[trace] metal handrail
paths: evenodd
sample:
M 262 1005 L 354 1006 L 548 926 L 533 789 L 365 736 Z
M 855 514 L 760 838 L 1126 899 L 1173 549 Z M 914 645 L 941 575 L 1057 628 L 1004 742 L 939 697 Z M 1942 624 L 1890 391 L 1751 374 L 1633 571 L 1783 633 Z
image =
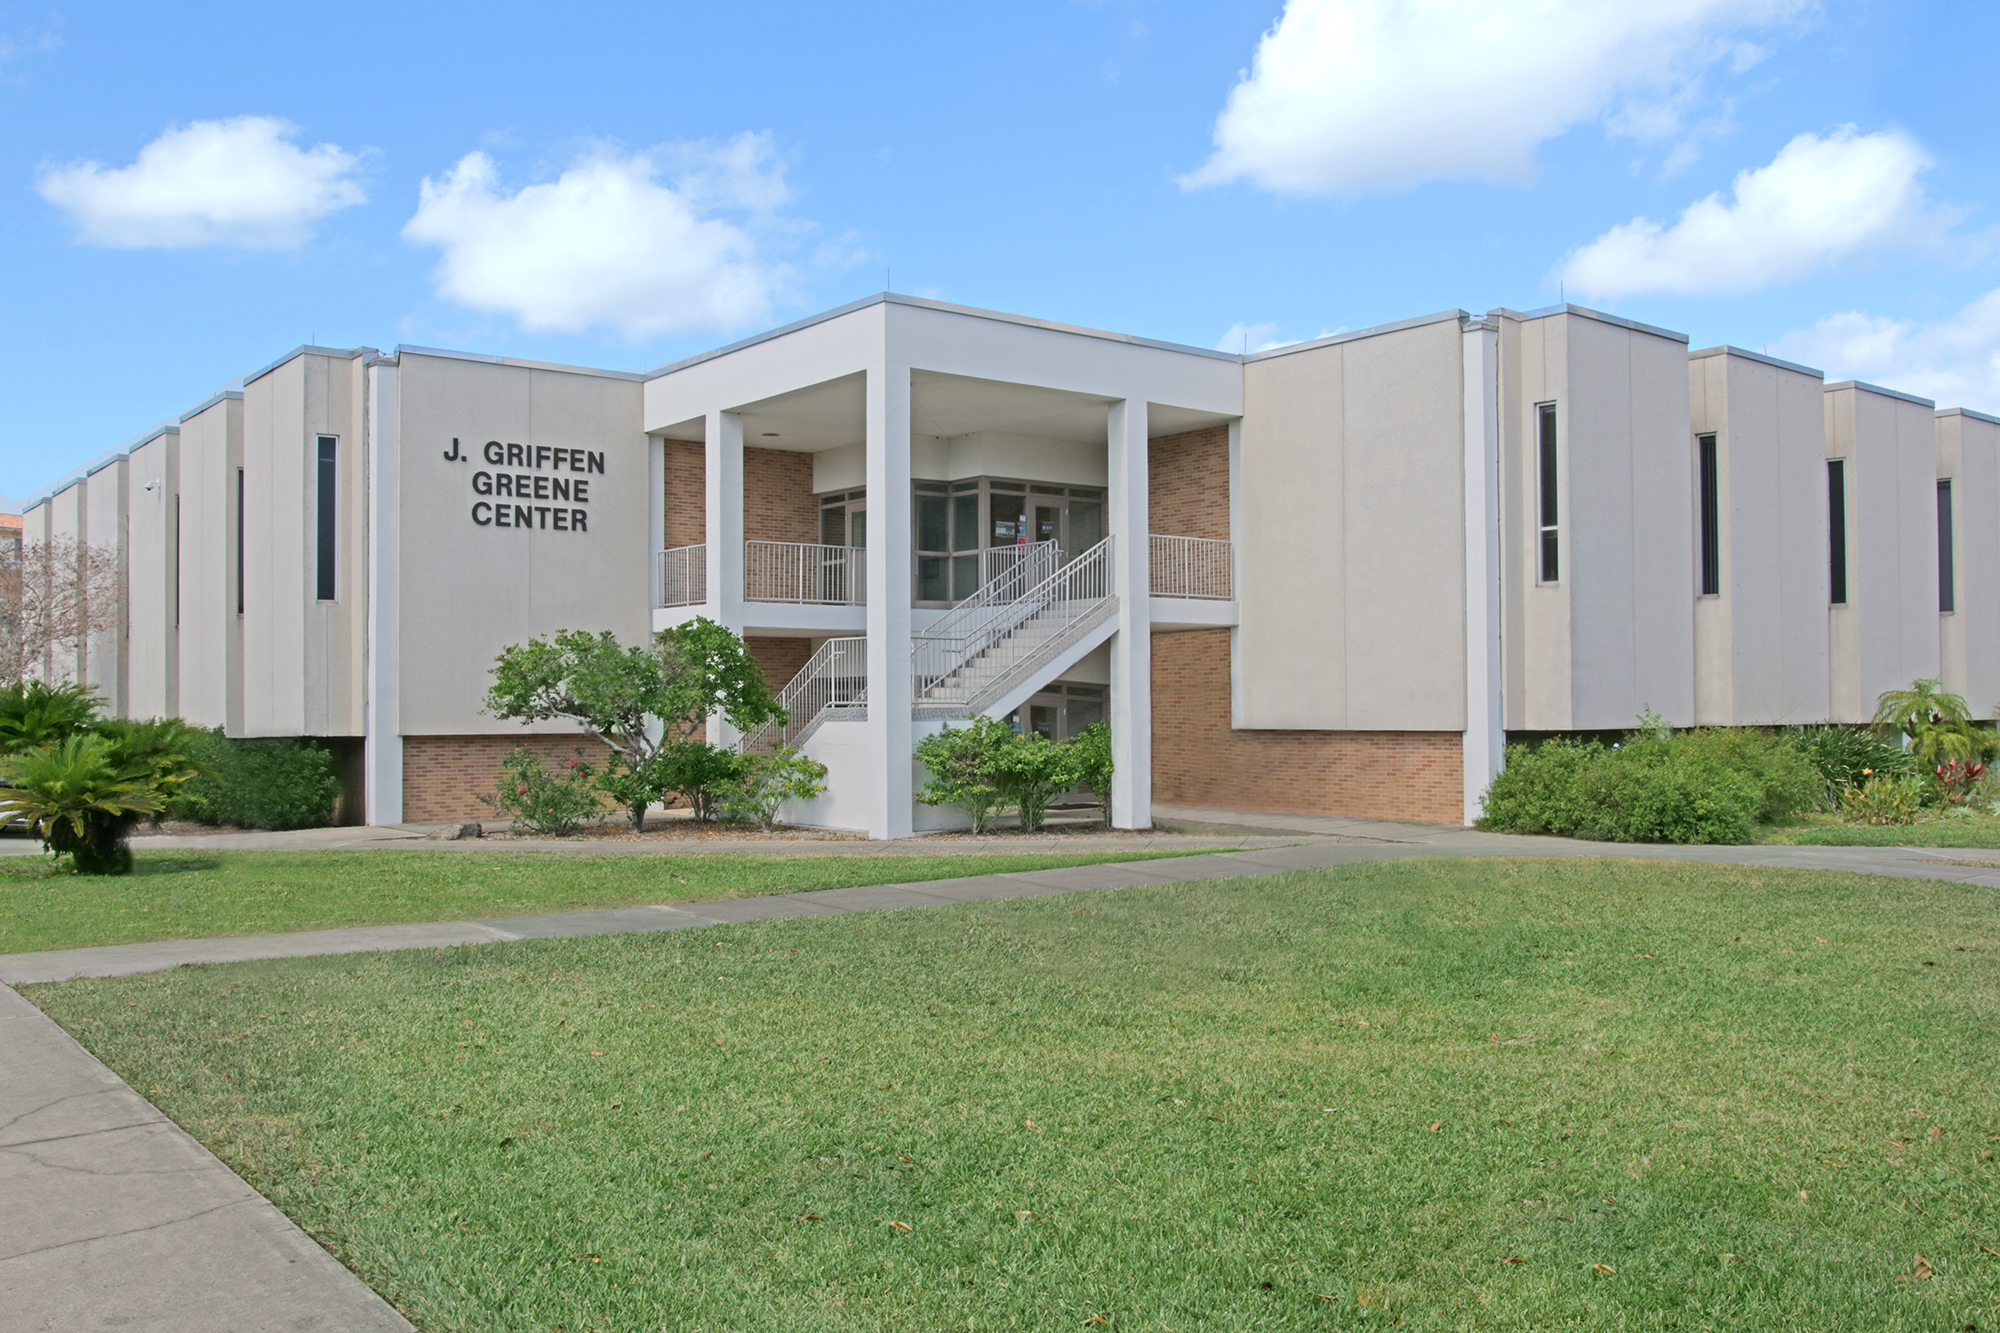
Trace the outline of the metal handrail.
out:
M 928 630 L 912 635 L 913 694 L 916 705 L 969 705 L 1070 627 L 1096 616 L 1111 598 L 1113 538 L 1107 537 L 1011 603 L 979 608 L 980 614 L 966 617 L 949 616 Z
M 746 601 L 830 605 L 863 605 L 866 599 L 865 549 L 860 547 L 771 541 L 745 541 L 745 597 Z
M 657 606 L 666 607 L 704 604 L 707 600 L 706 580 L 707 576 L 706 550 L 705 543 L 666 550 L 658 553 L 656 570 Z
M 778 704 L 787 712 L 785 722 L 768 722 L 739 738 L 737 751 L 772 750 L 801 743 L 821 722 L 844 713 L 852 717 L 866 718 L 866 637 L 829 638 L 778 696 Z
M 1233 598 L 1233 544 L 1226 540 L 1150 534 L 1149 587 L 1152 595 L 1177 598 L 1227 600 Z

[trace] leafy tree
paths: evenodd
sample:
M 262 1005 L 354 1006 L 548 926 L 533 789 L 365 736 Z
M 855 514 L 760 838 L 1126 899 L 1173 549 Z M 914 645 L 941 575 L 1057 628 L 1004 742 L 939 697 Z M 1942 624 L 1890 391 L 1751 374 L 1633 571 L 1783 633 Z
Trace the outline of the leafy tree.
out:
M 1092 792 L 1100 802 L 1105 823 L 1109 825 L 1111 817 L 1111 796 L 1114 771 L 1110 730 L 1106 723 L 1099 721 L 1092 724 L 1067 742 L 1075 769 L 1076 781 Z
M 783 747 L 768 755 L 745 755 L 746 772 L 723 796 L 725 805 L 748 814 L 768 830 L 774 826 L 778 812 L 786 801 L 808 801 L 824 794 L 827 768 L 793 747 Z
M 1017 808 L 1023 830 L 1031 832 L 1041 828 L 1054 798 L 1075 785 L 1078 779 L 1076 757 L 1070 745 L 1055 742 L 1035 731 L 1010 737 L 1010 743 L 1002 746 L 992 760 L 992 776 L 1002 796 Z
M 931 806 L 956 806 L 966 813 L 975 832 L 985 832 L 1004 802 L 994 767 L 999 753 L 1016 740 L 1011 725 L 999 719 L 981 716 L 970 719 L 964 727 L 947 727 L 918 743 L 913 752 L 931 776 L 917 796 L 920 801 Z
M 572 722 L 612 750 L 605 786 L 640 826 L 646 807 L 668 789 L 683 792 L 702 818 L 711 807 L 713 784 L 730 776 L 721 750 L 693 741 L 693 734 L 710 716 L 721 716 L 741 732 L 784 715 L 740 637 L 719 624 L 700 617 L 657 635 L 649 648 L 624 645 L 610 632 L 565 631 L 504 650 L 495 661 L 485 707 L 493 715 L 529 723 L 560 719 Z

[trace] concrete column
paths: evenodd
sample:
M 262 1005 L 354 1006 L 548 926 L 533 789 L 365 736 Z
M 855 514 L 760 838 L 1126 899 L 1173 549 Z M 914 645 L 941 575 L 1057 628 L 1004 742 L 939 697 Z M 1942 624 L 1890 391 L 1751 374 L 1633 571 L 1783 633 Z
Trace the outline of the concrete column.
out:
M 1499 458 L 1498 323 L 1467 320 L 1462 327 L 1465 590 L 1465 638 L 1466 724 L 1462 743 L 1463 819 L 1470 826 L 1482 812 L 1484 792 L 1503 766 L 1505 749 L 1501 629 Z
M 1151 828 L 1150 559 L 1148 420 L 1147 403 L 1128 399 L 1112 404 L 1108 414 L 1108 530 L 1113 539 L 1112 584 L 1117 600 L 1117 631 L 1111 642 L 1110 723 L 1114 768 L 1111 826 L 1135 830 Z
M 740 634 L 746 622 L 743 596 L 745 588 L 744 547 L 743 438 L 740 414 L 726 411 L 710 411 L 705 418 L 705 453 L 706 615 Z M 737 731 L 718 715 L 709 719 L 707 740 L 717 745 L 730 745 L 739 737 Z
M 648 613 L 659 606 L 664 591 L 660 581 L 659 555 L 664 546 L 664 507 L 665 453 L 663 437 L 648 437 L 648 533 L 647 558 L 650 593 Z
M 865 473 L 869 515 L 866 584 L 869 769 L 879 775 L 868 795 L 868 827 L 872 838 L 899 838 L 913 833 L 912 684 L 911 664 L 912 518 L 910 455 L 910 374 L 907 365 L 884 364 L 867 371 Z
M 385 358 L 366 365 L 366 401 L 367 587 L 364 728 L 364 818 L 369 826 L 403 823 L 403 754 L 399 709 L 399 403 L 397 362 Z

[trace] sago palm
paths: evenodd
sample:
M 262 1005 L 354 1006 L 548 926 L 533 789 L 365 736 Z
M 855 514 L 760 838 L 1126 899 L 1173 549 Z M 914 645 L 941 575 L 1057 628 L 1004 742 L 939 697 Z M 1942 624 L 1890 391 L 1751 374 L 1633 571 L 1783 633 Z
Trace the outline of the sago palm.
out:
M 125 766 L 114 742 L 101 735 L 83 733 L 10 758 L 0 772 L 11 785 L 0 790 L 0 819 L 25 821 L 51 851 L 71 854 L 78 871 L 85 874 L 124 873 L 131 868 L 131 853 L 124 840 L 133 823 L 164 810 L 164 795 L 154 775 Z

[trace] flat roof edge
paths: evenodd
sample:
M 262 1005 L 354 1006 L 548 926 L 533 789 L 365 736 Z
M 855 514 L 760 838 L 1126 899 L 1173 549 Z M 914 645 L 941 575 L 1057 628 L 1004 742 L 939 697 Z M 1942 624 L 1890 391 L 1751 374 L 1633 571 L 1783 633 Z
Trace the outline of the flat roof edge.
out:
M 1245 354 L 1240 359 L 1248 363 L 1343 343 L 1448 321 L 1461 322 L 1472 317 L 1465 311 L 1458 308 L 1429 315 L 1409 318 L 1357 330 L 1343 332 L 1259 352 Z
M 375 353 L 377 349 L 370 347 L 334 348 L 308 344 L 298 346 L 272 362 L 242 377 L 242 385 L 247 386 L 303 355 L 322 355 L 350 360 Z
M 1850 389 L 1872 393 L 1905 401 L 1935 409 L 1935 400 L 1930 399 L 1857 380 L 1845 380 L 1824 385 L 1826 392 Z
M 1731 345 L 1722 345 L 1714 347 L 1690 351 L 1689 356 L 1690 360 L 1722 355 L 1739 357 L 1824 380 L 1824 371 Z
M 1691 341 L 1689 335 L 1588 308 L 1565 303 L 1524 312 L 1503 308 L 1490 312 L 1524 321 L 1566 314 L 1577 316 L 1665 338 L 1685 344 Z
M 1963 416 L 1991 424 L 2000 425 L 2000 416 L 1991 415 L 1974 410 L 1958 407 L 1938 409 L 1935 414 L 1939 417 L 1954 416 Z
M 240 400 L 244 397 L 241 389 L 222 389 L 181 414 L 178 419 L 183 424 L 218 404 L 228 400 Z
M 1245 358 L 1238 354 L 1045 320 L 1020 315 L 887 292 L 880 292 L 714 349 L 661 365 L 643 376 L 651 380 L 878 305 L 897 305 L 1007 323 L 1020 326 L 1241 363 Z
M 398 361 L 404 353 L 448 359 L 476 362 L 514 368 L 552 371 L 628 381 L 644 381 L 649 373 L 640 371 L 623 371 L 559 363 L 553 363 L 488 354 L 403 344 L 399 344 L 393 352 Z

